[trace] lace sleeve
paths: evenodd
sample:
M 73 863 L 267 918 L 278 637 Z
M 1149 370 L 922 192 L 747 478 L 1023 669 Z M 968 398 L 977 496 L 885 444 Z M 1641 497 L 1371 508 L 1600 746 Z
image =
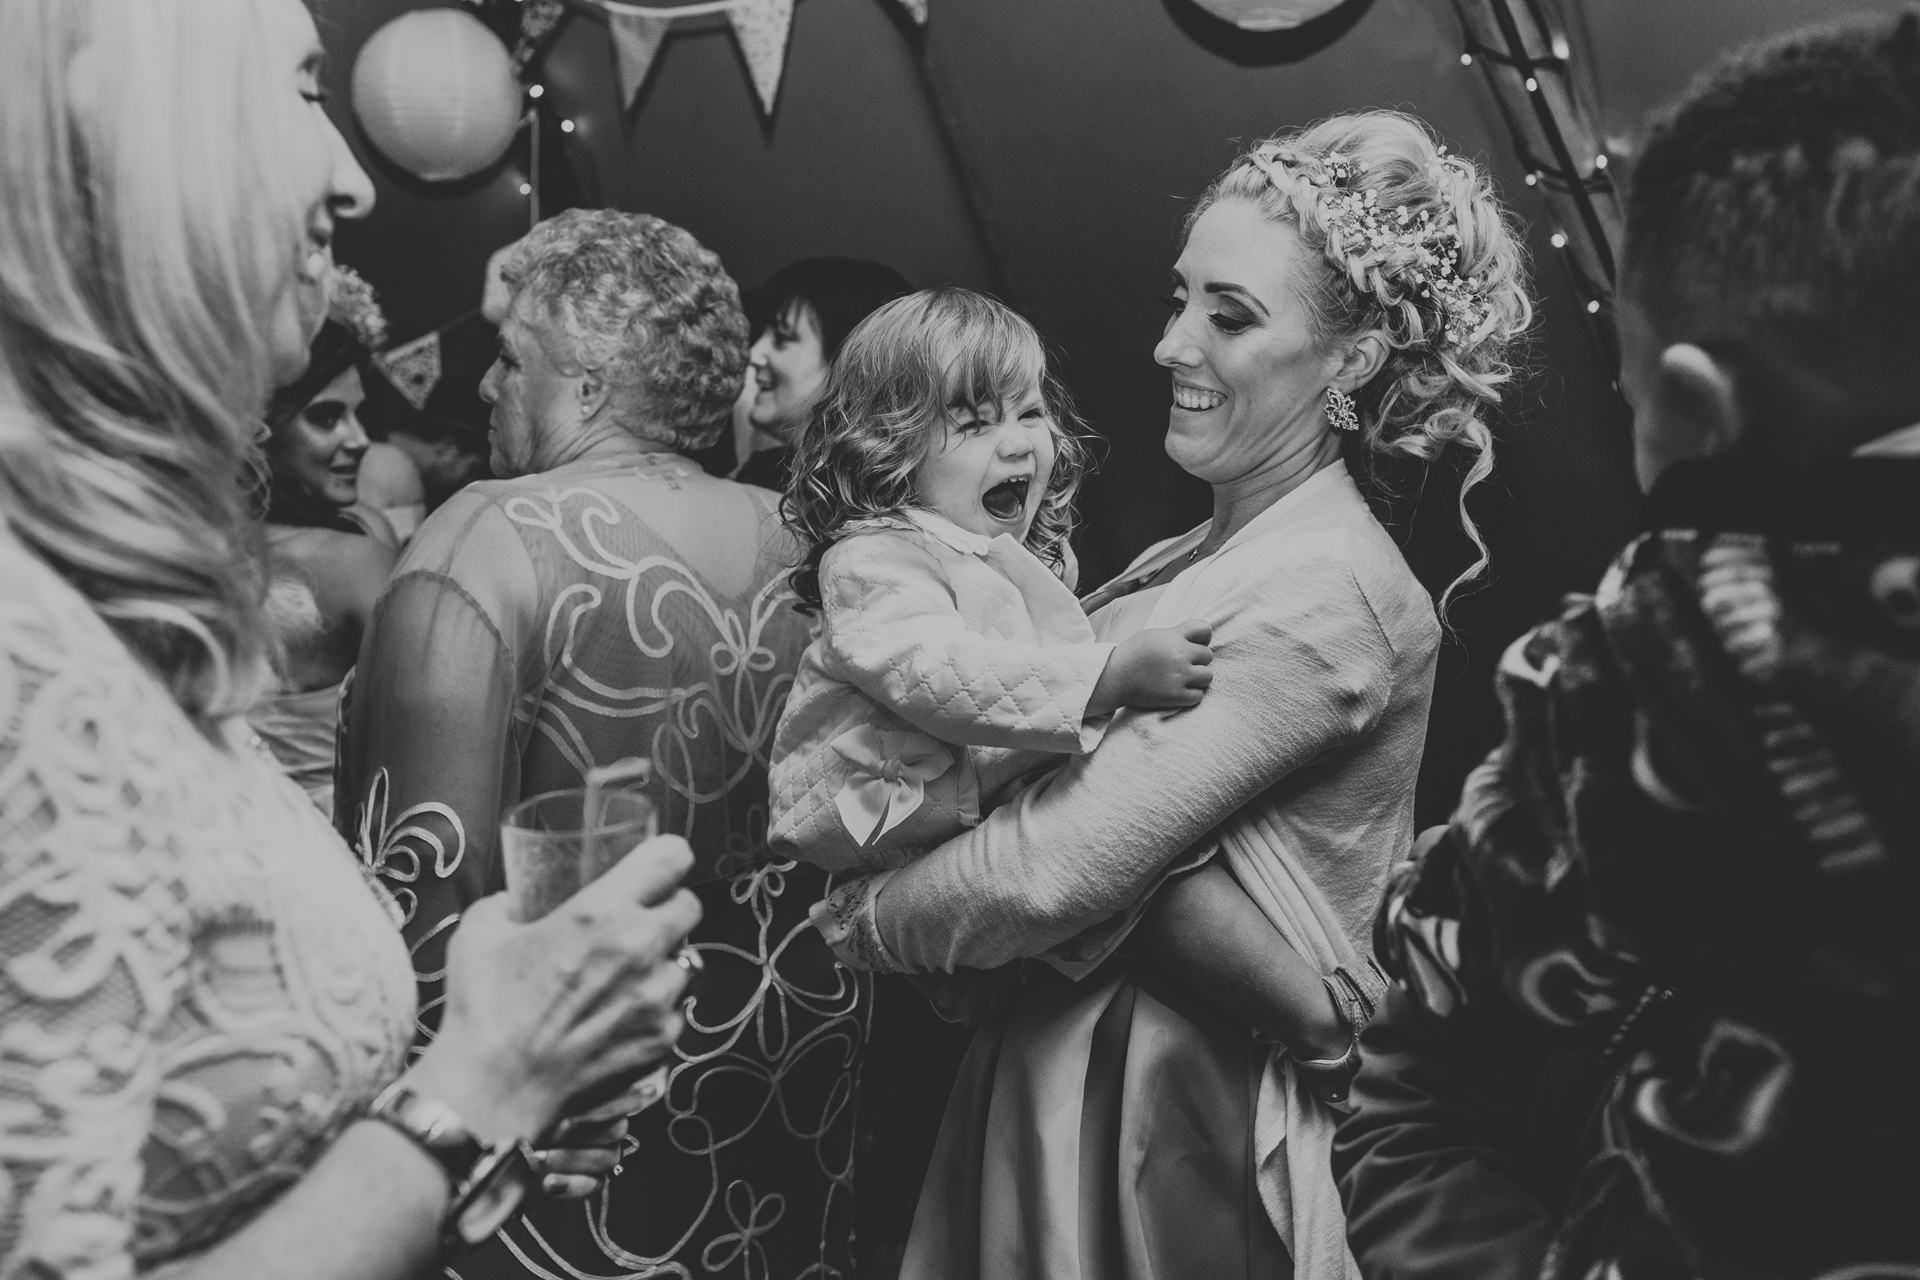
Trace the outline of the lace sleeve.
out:
M 164 1076 L 160 1036 L 187 975 L 190 933 L 182 888 L 174 879 L 172 849 L 147 821 L 154 794 L 138 765 L 154 740 L 150 698 L 157 694 L 91 617 L 78 626 L 12 583 L 0 580 L 0 1178 L 0 1275 L 116 1277 L 132 1274 L 136 1208 L 142 1183 L 142 1157 Z

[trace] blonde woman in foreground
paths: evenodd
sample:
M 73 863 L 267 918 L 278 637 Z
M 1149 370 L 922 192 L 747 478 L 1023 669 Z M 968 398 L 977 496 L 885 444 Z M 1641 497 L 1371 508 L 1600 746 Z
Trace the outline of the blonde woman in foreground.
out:
M 551 1136 L 572 1098 L 630 1078 L 669 1051 L 685 972 L 670 960 L 699 909 L 676 885 L 690 858 L 680 840 L 651 842 L 545 923 L 516 926 L 493 899 L 469 910 L 449 955 L 448 1004 L 437 1040 L 405 1068 L 416 1019 L 409 958 L 389 915 L 327 823 L 249 740 L 238 718 L 267 683 L 261 531 L 248 512 L 246 482 L 269 389 L 297 378 L 327 307 L 334 220 L 365 214 L 373 192 L 320 105 L 316 28 L 299 0 L 0 0 L 0 457 L 0 953 L 0 1275 L 387 1279 L 433 1272 L 437 1254 L 483 1236 L 527 1195 L 578 1190 L 612 1165 L 608 1150 L 530 1152 L 526 1142 Z

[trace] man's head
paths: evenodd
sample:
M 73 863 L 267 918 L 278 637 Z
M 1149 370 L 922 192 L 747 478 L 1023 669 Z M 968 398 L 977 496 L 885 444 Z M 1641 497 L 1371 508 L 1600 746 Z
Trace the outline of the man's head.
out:
M 1708 75 L 1656 123 L 1634 166 L 1629 187 L 1620 308 L 1624 390 L 1635 408 L 1637 465 L 1644 485 L 1679 458 L 1738 449 L 1804 461 L 1844 451 L 1920 418 L 1920 14 L 1806 31 L 1734 56 Z
M 736 286 L 714 255 L 683 230 L 654 217 L 604 210 L 571 210 L 533 229 L 501 272 L 513 298 L 500 328 L 500 355 L 481 384 L 481 395 L 492 404 L 492 469 L 502 477 L 546 470 L 571 458 L 588 442 L 615 429 L 671 449 L 699 449 L 711 443 L 726 421 L 742 385 L 749 337 Z

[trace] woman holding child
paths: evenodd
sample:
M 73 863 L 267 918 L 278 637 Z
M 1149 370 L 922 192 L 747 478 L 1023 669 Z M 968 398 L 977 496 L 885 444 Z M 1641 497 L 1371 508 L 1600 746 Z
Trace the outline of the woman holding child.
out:
M 1354 1275 L 1327 1161 L 1334 1114 L 1357 1062 L 1356 1038 L 1384 985 L 1369 956 L 1370 922 L 1389 867 L 1407 854 L 1439 633 L 1434 606 L 1365 502 L 1342 455 L 1469 456 L 1468 486 L 1489 473 L 1493 441 L 1481 414 L 1511 375 L 1503 353 L 1531 321 L 1520 246 L 1484 177 L 1405 116 L 1369 112 L 1262 142 L 1214 182 L 1189 221 L 1158 361 L 1174 373 L 1168 455 L 1215 490 L 1214 520 L 1151 549 L 1074 619 L 1033 561 L 1061 566 L 1078 451 L 1030 330 L 922 324 L 920 336 L 891 343 L 891 405 L 858 385 L 862 333 L 851 337 L 802 448 L 788 510 L 814 547 L 799 584 L 824 604 L 823 633 L 804 663 L 774 761 L 775 825 L 806 856 L 864 872 L 816 907 L 815 919 L 849 965 L 926 975 L 945 1005 L 984 1020 L 951 1103 L 902 1271 L 904 1277 L 1155 1276 Z M 903 474 L 889 440 L 911 429 L 927 443 Z M 823 524 L 806 517 L 827 496 L 862 514 Z M 896 746 L 870 767 L 869 737 Z M 900 610 L 917 579 L 924 605 Z

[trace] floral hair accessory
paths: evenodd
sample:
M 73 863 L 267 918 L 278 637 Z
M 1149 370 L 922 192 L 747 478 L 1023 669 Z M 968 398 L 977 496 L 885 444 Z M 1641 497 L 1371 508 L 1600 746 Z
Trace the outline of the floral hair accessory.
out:
M 387 344 L 388 326 L 371 285 L 348 267 L 335 267 L 327 319 L 309 348 L 306 368 L 296 380 L 275 390 L 264 417 L 269 428 L 277 428 L 292 418 L 335 378 Z
M 344 266 L 335 266 L 328 318 L 346 328 L 360 345 L 371 351 L 377 351 L 386 345 L 388 337 L 388 323 L 379 305 L 373 287 L 352 269 Z
M 1429 340 L 1436 349 L 1467 349 L 1484 339 L 1498 322 L 1492 307 L 1482 295 L 1484 280 L 1461 273 L 1461 247 L 1456 220 L 1448 213 L 1436 218 L 1431 209 L 1380 208 L 1377 192 L 1356 190 L 1350 185 L 1366 164 L 1341 155 L 1301 156 L 1270 144 L 1254 151 L 1250 158 L 1277 191 L 1289 197 L 1302 212 L 1317 204 L 1331 253 L 1344 260 L 1357 284 L 1376 269 L 1384 276 L 1405 281 L 1416 296 L 1432 300 L 1442 323 Z M 1436 167 L 1457 174 L 1460 162 L 1442 152 Z

